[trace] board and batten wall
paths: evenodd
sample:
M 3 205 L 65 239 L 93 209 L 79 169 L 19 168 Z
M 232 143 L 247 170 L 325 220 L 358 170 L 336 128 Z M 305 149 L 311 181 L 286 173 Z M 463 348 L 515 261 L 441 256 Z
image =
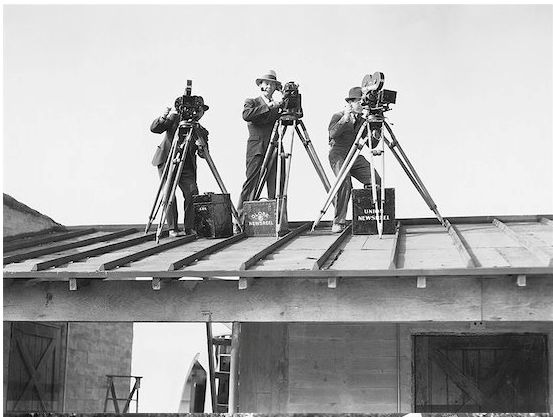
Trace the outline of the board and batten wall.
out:
M 551 354 L 553 341 L 553 322 L 519 323 L 489 322 L 475 328 L 469 323 L 449 322 L 445 323 L 416 323 L 406 324 L 384 323 L 242 323 L 240 337 L 239 388 L 238 400 L 239 412 L 277 413 L 358 412 L 411 412 L 413 408 L 413 336 L 421 334 L 452 334 L 481 335 L 499 333 L 542 333 L 547 335 L 549 380 L 549 408 L 553 410 L 553 359 Z

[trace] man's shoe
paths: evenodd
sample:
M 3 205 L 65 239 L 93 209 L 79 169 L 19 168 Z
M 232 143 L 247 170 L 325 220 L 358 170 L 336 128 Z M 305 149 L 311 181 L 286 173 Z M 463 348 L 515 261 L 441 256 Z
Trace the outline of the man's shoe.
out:
M 169 232 L 169 236 L 172 237 L 180 237 L 185 235 L 185 232 L 184 232 L 180 230 L 170 230 Z
M 185 234 L 188 235 L 197 235 L 197 233 L 195 229 L 191 228 L 186 228 L 185 230 Z
M 335 233 L 341 233 L 345 228 L 345 224 L 339 223 L 332 225 L 332 232 Z

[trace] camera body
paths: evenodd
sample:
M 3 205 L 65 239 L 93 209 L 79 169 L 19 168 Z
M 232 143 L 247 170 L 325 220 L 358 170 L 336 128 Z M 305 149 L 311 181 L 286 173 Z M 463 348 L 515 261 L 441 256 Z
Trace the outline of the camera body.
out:
M 187 79 L 187 86 L 184 95 L 177 97 L 175 101 L 175 108 L 180 117 L 180 121 L 193 122 L 197 122 L 200 118 L 203 113 L 200 112 L 203 110 L 204 102 L 203 97 L 199 96 L 192 95 L 192 81 Z
M 395 104 L 397 92 L 392 90 L 383 89 L 384 81 L 384 74 L 381 72 L 376 72 L 372 75 L 365 75 L 362 81 L 362 106 L 367 109 L 370 115 L 382 115 L 383 112 L 390 110 L 389 104 Z
M 299 92 L 299 85 L 292 81 L 285 83 L 282 91 L 283 95 L 281 110 L 281 115 L 284 119 L 288 118 L 290 119 L 303 117 L 303 112 L 301 104 L 301 95 Z

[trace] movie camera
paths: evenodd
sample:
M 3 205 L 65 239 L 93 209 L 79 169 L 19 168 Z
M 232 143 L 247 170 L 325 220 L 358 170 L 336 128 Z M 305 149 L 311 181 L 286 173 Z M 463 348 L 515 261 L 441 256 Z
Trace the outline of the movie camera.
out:
M 299 85 L 292 81 L 288 81 L 284 86 L 282 92 L 283 96 L 282 100 L 281 113 L 281 117 L 286 120 L 297 119 L 303 117 L 303 112 L 301 104 L 301 95 L 299 92 Z
M 383 89 L 384 81 L 384 74 L 381 72 L 376 72 L 373 74 L 364 76 L 361 86 L 363 95 L 362 96 L 362 105 L 369 113 L 369 115 L 382 116 L 382 113 L 390 110 L 389 104 L 395 104 L 397 92 L 392 90 Z
M 187 79 L 187 86 L 184 95 L 178 97 L 175 101 L 175 108 L 179 115 L 181 121 L 192 122 L 197 122 L 200 118 L 202 114 L 204 103 L 203 97 L 194 95 L 192 95 L 192 81 Z

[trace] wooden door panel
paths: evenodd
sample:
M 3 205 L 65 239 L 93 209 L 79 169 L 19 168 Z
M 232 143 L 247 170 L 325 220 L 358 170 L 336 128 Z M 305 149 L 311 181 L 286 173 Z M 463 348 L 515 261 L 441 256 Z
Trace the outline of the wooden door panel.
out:
M 548 407 L 547 340 L 545 335 L 531 334 L 502 334 L 498 335 L 460 335 L 456 336 L 424 335 L 414 337 L 415 371 L 415 412 L 529 412 L 545 412 Z
M 22 322 L 14 322 L 12 325 L 8 371 L 8 385 L 6 403 L 6 411 L 61 411 L 61 396 L 63 388 L 63 363 L 65 355 L 65 324 L 30 323 Z

